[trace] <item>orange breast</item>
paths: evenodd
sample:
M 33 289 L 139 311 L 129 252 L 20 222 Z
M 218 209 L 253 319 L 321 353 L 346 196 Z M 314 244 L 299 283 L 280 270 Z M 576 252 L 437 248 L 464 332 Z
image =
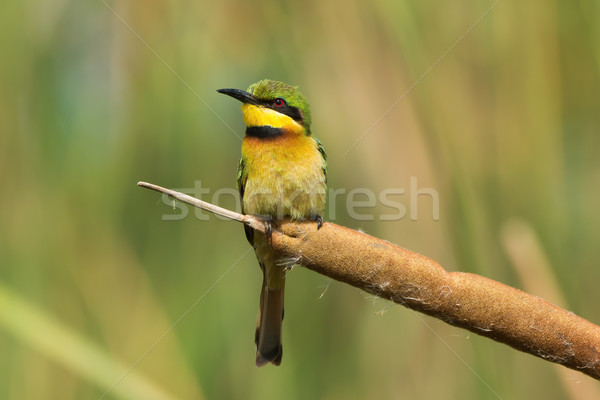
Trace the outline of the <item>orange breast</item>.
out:
M 242 152 L 245 162 L 245 180 L 243 204 L 245 212 L 249 214 L 268 215 L 278 218 L 287 216 L 297 219 L 309 218 L 318 215 L 323 215 L 325 204 L 326 190 L 323 158 L 313 137 L 287 132 L 275 138 L 264 139 L 248 136 L 243 139 Z

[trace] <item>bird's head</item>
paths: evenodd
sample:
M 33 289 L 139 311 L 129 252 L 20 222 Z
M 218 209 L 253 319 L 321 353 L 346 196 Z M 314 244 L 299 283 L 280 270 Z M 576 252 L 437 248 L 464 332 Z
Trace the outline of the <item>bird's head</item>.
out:
M 228 95 L 242 102 L 243 119 L 247 127 L 247 134 L 268 137 L 286 133 L 291 134 L 301 134 L 310 135 L 310 129 L 311 117 L 309 105 L 305 98 L 299 91 L 297 87 L 291 86 L 282 82 L 265 79 L 251 85 L 247 91 L 236 89 L 221 89 L 217 92 Z

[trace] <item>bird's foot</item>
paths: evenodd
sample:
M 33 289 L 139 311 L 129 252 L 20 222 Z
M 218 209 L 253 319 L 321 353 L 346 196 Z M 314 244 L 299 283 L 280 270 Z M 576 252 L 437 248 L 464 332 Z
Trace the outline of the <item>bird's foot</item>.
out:
M 265 231 L 265 235 L 268 241 L 269 239 L 270 241 L 272 234 L 272 221 L 268 220 L 266 220 L 264 221 Z
M 322 216 L 318 215 L 314 216 L 310 219 L 317 222 L 317 230 L 318 230 L 322 227 L 324 222 Z

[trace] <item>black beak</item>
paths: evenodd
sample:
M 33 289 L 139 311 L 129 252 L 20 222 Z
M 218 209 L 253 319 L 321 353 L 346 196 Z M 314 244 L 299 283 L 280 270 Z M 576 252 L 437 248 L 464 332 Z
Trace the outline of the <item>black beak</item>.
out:
M 255 99 L 251 94 L 245 91 L 237 89 L 220 89 L 216 91 L 218 92 L 230 96 L 242 102 L 243 103 L 255 105 L 260 105 L 260 102 Z

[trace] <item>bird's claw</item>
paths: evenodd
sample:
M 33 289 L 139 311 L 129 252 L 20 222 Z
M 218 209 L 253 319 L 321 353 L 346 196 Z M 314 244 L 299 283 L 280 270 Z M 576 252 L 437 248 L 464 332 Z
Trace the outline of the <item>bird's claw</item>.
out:
M 272 235 L 272 225 L 271 221 L 267 220 L 264 221 L 265 231 L 265 235 L 268 240 L 270 240 Z
M 319 215 L 317 215 L 316 218 L 317 226 L 317 230 L 319 230 L 323 225 L 323 218 Z

